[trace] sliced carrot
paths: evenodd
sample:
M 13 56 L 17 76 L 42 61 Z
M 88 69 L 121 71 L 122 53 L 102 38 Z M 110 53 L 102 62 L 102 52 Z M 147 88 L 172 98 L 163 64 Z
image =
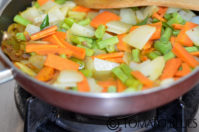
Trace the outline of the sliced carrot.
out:
M 140 27 L 141 26 L 132 26 L 129 32 L 131 32 Z
M 53 68 L 45 66 L 45 67 L 42 68 L 40 72 L 39 72 L 35 78 L 39 80 L 44 82 L 48 81 L 52 79 L 55 73 L 55 70 Z
M 57 26 L 52 26 L 48 28 L 34 34 L 30 36 L 31 40 L 38 40 L 48 36 L 54 34 L 57 29 Z
M 177 58 L 173 58 L 167 61 L 162 74 L 160 78 L 162 80 L 170 78 L 173 78 L 176 73 L 181 65 L 182 63 L 181 59 Z
M 55 34 L 58 38 L 61 38 L 66 39 L 67 35 L 67 33 L 66 32 L 56 31 Z
M 143 50 L 148 50 L 152 47 L 153 43 L 153 41 L 149 40 L 145 45 L 143 48 Z
M 83 80 L 81 82 L 77 83 L 78 91 L 81 92 L 90 92 L 90 87 L 86 77 L 80 72 L 79 73 L 83 76 Z
M 166 20 L 156 12 L 152 15 L 152 18 L 155 18 L 163 22 L 166 22 Z
M 191 72 L 191 69 L 188 64 L 184 63 L 182 63 L 182 70 L 178 71 L 175 75 L 175 76 L 180 77 L 181 77 L 185 76 Z
M 111 21 L 115 21 L 120 20 L 120 17 L 113 13 L 106 11 L 105 11 L 101 13 L 94 18 L 91 22 L 91 26 L 95 27 L 96 29 L 99 25 L 103 24 L 104 25 L 109 22 Z
M 47 58 L 44 64 L 46 66 L 47 66 L 51 67 L 60 71 L 65 70 L 78 70 L 79 68 L 79 64 L 76 63 L 68 59 L 62 58 L 59 56 L 51 54 L 48 54 Z
M 61 55 L 64 54 L 69 57 L 71 57 L 73 54 L 73 52 L 66 48 L 55 48 L 49 47 L 51 48 L 41 49 L 34 51 L 33 52 L 37 53 L 39 55 L 44 55 L 53 54 L 57 54 Z
M 48 2 L 49 1 L 51 1 L 49 0 L 37 0 L 40 6 L 41 6 Z M 54 0 L 50 0 L 52 1 L 54 1 Z
M 118 58 L 123 58 L 124 54 L 124 52 L 118 52 L 114 53 L 104 54 L 97 55 L 94 57 L 101 59 L 105 59 Z
M 194 56 L 199 56 L 199 51 L 195 52 L 191 52 L 190 54 Z
M 151 89 L 152 87 L 143 86 L 142 89 L 142 91 L 145 90 Z
M 184 27 L 184 25 L 180 24 L 172 24 L 172 27 L 177 30 L 182 30 Z
M 117 84 L 115 80 L 111 79 L 110 79 L 106 81 L 98 81 L 98 85 L 100 85 L 103 89 L 102 93 L 103 92 L 107 92 L 109 87 L 112 86 L 116 86 Z
M 89 8 L 88 8 L 81 6 L 77 6 L 73 8 L 72 11 L 81 12 L 89 13 L 88 12 L 92 10 Z
M 162 17 L 164 17 L 164 16 L 166 13 L 168 9 L 168 7 L 159 7 L 159 9 L 157 13 Z
M 26 46 L 26 51 L 27 53 L 39 51 L 37 50 L 43 50 L 51 48 L 58 48 L 58 46 L 54 44 L 39 44 L 31 43 L 27 43 Z
M 131 50 L 129 45 L 123 41 L 123 38 L 127 35 L 125 34 L 120 34 L 122 35 L 118 35 L 119 43 L 118 42 L 117 47 L 119 51 L 123 51 L 130 52 Z
M 193 46 L 193 43 L 191 39 L 187 36 L 186 31 L 187 31 L 199 25 L 196 24 L 191 22 L 186 22 L 186 23 L 180 33 L 178 34 L 177 39 L 176 41 L 184 46 Z
M 148 57 L 144 55 L 141 55 L 140 57 L 141 61 L 145 61 L 148 60 Z
M 151 40 L 153 40 L 160 39 L 161 35 L 162 26 L 162 22 L 156 22 L 158 23 L 149 24 L 149 26 L 152 26 L 156 28 L 156 31 L 155 32 L 150 39 Z
M 124 63 L 124 62 L 123 58 L 113 58 L 109 59 L 105 59 L 105 60 L 114 62 L 119 63 Z
M 126 88 L 126 87 L 118 78 L 117 80 L 117 92 L 123 92 Z
M 172 50 L 175 55 L 185 62 L 190 66 L 194 68 L 199 65 L 199 63 L 191 54 L 187 52 L 185 48 L 183 46 L 176 42 L 174 42 L 176 43 L 172 42 L 173 48 Z

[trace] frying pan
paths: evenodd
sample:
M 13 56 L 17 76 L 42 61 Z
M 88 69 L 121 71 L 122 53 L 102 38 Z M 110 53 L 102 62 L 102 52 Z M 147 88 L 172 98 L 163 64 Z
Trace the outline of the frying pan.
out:
M 0 54 L 1 62 L 6 64 L 6 68 L 0 72 L 0 83 L 5 82 L 14 78 L 20 86 L 21 86 L 27 91 L 33 95 L 51 104 L 62 108 L 68 110 L 80 113 L 99 116 L 113 116 L 122 115 L 133 114 L 146 111 L 160 106 L 170 102 L 187 92 L 197 84 L 199 80 L 199 69 L 197 68 L 189 75 L 169 85 L 165 86 L 158 87 L 151 89 L 143 91 L 132 93 L 83 93 L 56 89 L 48 84 L 38 81 L 27 75 L 26 75 L 16 68 L 5 54 L 4 54 L 0 48 Z M 12 0 L 9 4 L 5 5 L 2 9 L 2 13 L 0 17 L 0 30 L 6 30 L 9 25 L 13 22 L 12 20 L 15 15 L 20 11 L 24 10 L 26 7 L 31 5 L 31 0 Z M 4 3 L 7 0 L 3 0 Z M 1 35 L 0 37 L 2 37 L 2 32 Z

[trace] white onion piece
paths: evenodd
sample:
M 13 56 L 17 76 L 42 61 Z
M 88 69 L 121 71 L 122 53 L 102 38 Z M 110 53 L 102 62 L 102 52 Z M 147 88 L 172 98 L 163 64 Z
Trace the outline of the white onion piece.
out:
M 198 24 L 199 24 L 199 16 L 196 16 L 192 18 L 191 21 L 192 22 Z
M 156 30 L 156 28 L 151 26 L 145 25 L 143 26 L 141 26 L 128 34 L 126 37 L 124 37 L 123 41 L 132 46 L 139 49 L 142 49 L 151 37 Z
M 47 2 L 43 5 L 40 7 L 40 9 L 47 12 L 49 10 L 54 7 L 60 7 L 60 5 L 52 1 L 49 1 Z
M 89 28 L 87 28 L 78 24 L 74 23 L 70 30 L 72 34 L 85 37 L 93 37 L 95 35 L 95 31 Z
M 88 83 L 90 87 L 90 92 L 95 93 L 97 93 L 102 92 L 103 88 L 96 83 L 95 79 L 91 78 L 86 79 L 88 80 Z
M 21 14 L 22 17 L 32 22 L 34 22 L 34 18 L 38 17 L 42 14 L 39 10 L 34 7 L 30 7 L 32 8 L 29 8 L 23 12 Z
M 26 27 L 25 31 L 29 33 L 29 35 L 31 35 L 40 31 L 40 27 L 30 24 L 29 23 Z
M 199 46 L 199 26 L 196 27 L 187 31 L 186 33 L 191 40 L 193 41 L 194 45 Z
M 136 13 L 137 20 L 140 22 L 144 20 L 145 18 L 143 13 L 142 10 L 137 10 Z
M 63 72 L 62 70 L 57 79 L 58 84 L 59 83 L 64 83 L 65 84 L 70 83 L 74 83 L 81 82 L 83 79 L 82 75 L 76 71 L 68 70 L 64 70 Z
M 60 8 L 60 9 L 64 17 L 65 16 L 66 17 L 69 10 L 69 8 L 67 7 L 64 7 Z
M 96 58 L 94 60 L 94 69 L 97 71 L 110 71 L 114 68 L 120 65 L 121 64 L 113 62 L 100 59 Z
M 135 25 L 137 22 L 135 13 L 132 9 L 128 8 L 123 8 L 125 9 L 120 9 L 120 17 L 122 22 L 129 24 Z
M 186 10 L 187 11 L 183 10 L 180 10 L 179 13 L 183 19 L 187 21 L 191 21 L 192 18 L 196 16 L 192 11 Z
M 152 16 L 152 14 L 153 14 L 159 10 L 160 9 L 156 6 L 150 6 L 146 7 L 143 11 L 144 18 L 146 18 L 148 15 L 149 17 Z
M 34 23 L 37 24 L 41 24 L 42 22 L 45 18 L 47 14 L 43 14 L 39 16 L 34 18 Z
M 65 4 L 62 5 L 62 7 L 68 7 L 70 9 L 74 8 L 76 5 L 76 3 L 72 1 L 66 1 Z
M 131 26 L 130 24 L 127 24 L 120 21 L 112 21 L 106 24 L 107 28 L 108 26 L 107 31 L 110 32 L 117 34 L 121 34 L 126 33 L 130 30 Z
M 179 8 L 175 8 L 169 7 L 166 13 L 167 14 L 169 14 L 177 12 L 181 9 Z
M 169 79 L 162 80 L 160 83 L 161 86 L 166 86 L 174 82 L 175 80 L 173 78 L 169 78 Z
M 50 9 L 48 13 L 49 17 L 49 23 L 52 24 L 58 23 L 59 21 L 64 20 L 65 16 L 58 7 L 54 7 Z
M 66 90 L 67 87 L 76 87 L 78 85 L 75 83 L 58 83 L 56 82 L 53 84 L 52 85 L 57 88 Z
M 112 37 L 114 36 L 109 34 L 110 33 L 105 33 L 102 39 L 103 40 L 105 40 Z

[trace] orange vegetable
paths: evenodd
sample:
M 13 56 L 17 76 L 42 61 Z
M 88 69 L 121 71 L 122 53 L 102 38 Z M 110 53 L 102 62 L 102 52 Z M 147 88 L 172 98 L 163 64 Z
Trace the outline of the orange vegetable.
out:
M 172 41 L 171 40 L 173 47 L 173 49 L 172 50 L 175 55 L 185 62 L 190 66 L 194 68 L 199 65 L 199 63 L 191 54 L 187 52 L 185 48 L 183 46 L 176 42 L 175 43 Z
M 172 27 L 177 30 L 182 30 L 184 27 L 184 25 L 180 24 L 172 24 Z
M 157 13 L 162 17 L 164 17 L 164 16 L 166 13 L 168 9 L 167 7 L 159 7 L 159 9 Z
M 190 54 L 194 56 L 199 56 L 199 51 L 195 52 L 191 52 Z
M 119 58 L 123 58 L 124 54 L 124 52 L 114 52 L 116 53 L 102 54 L 94 56 L 95 57 L 101 59 L 106 59 Z
M 37 0 L 40 6 L 41 6 L 48 2 L 49 1 L 51 1 L 49 0 Z M 54 1 L 54 0 L 50 0 L 52 1 Z
M 40 72 L 39 72 L 35 78 L 38 80 L 45 82 L 51 80 L 53 77 L 55 72 L 53 68 L 45 66 L 45 67 L 42 68 Z
M 89 8 L 88 8 L 81 6 L 77 6 L 73 8 L 72 11 L 81 12 L 89 13 L 88 12 L 92 10 Z
M 34 34 L 30 36 L 31 40 L 38 40 L 48 36 L 54 34 L 57 29 L 57 26 L 52 26 L 48 28 Z
M 101 13 L 94 18 L 91 22 L 91 26 L 95 27 L 96 29 L 99 25 L 103 24 L 104 25 L 109 22 L 111 21 L 115 21 L 120 20 L 120 17 L 113 13 L 106 11 L 105 11 Z
M 153 43 L 153 41 L 149 40 L 145 45 L 143 48 L 143 50 L 148 50 L 152 47 Z
M 126 88 L 126 87 L 118 78 L 117 80 L 117 92 L 123 92 Z
M 120 34 L 122 35 L 118 35 L 119 43 L 117 45 L 118 50 L 121 51 L 131 52 L 130 46 L 123 41 L 123 38 L 127 35 L 125 34 Z
M 148 60 L 148 57 L 144 55 L 141 55 L 140 57 L 141 61 L 145 61 Z
M 180 33 L 178 34 L 177 39 L 176 41 L 184 46 L 193 46 L 193 43 L 191 39 L 186 35 L 186 31 L 187 31 L 199 25 L 197 25 L 197 24 L 189 22 L 186 22 L 186 23 Z
M 166 20 L 156 12 L 152 15 L 152 18 L 155 18 L 163 22 L 166 22 Z
M 83 80 L 81 82 L 77 83 L 78 91 L 81 92 L 90 92 L 90 87 L 88 83 L 87 79 L 80 71 L 79 73 L 83 76 Z
M 156 31 L 155 32 L 150 39 L 151 40 L 153 40 L 160 39 L 161 35 L 162 26 L 162 22 L 158 22 L 158 23 L 149 24 L 149 26 L 152 26 L 156 28 Z
M 116 86 L 116 84 L 117 84 L 115 80 L 111 79 L 110 79 L 106 81 L 98 81 L 98 85 L 100 85 L 103 89 L 102 93 L 103 92 L 107 92 L 109 87 L 112 86 Z
M 113 58 L 109 59 L 105 59 L 105 60 L 114 62 L 119 63 L 124 63 L 124 62 L 123 58 Z
M 131 32 L 140 27 L 141 26 L 132 26 L 129 32 Z
M 175 76 L 180 77 L 181 77 L 185 76 L 191 72 L 191 69 L 188 64 L 184 63 L 182 63 L 182 70 L 178 71 L 175 75 Z
M 148 87 L 152 87 L 153 85 L 153 81 L 152 81 L 143 75 L 141 72 L 137 71 L 134 71 L 130 73 L 143 84 Z
M 46 66 L 48 66 L 56 69 L 60 71 L 65 70 L 78 70 L 79 68 L 79 64 L 76 63 L 70 60 L 63 58 L 62 58 L 59 56 L 51 54 L 48 54 L 47 58 L 44 64 Z
M 66 48 L 54 48 L 50 47 L 50 48 L 43 49 L 39 50 L 41 49 L 34 51 L 32 52 L 34 52 L 38 54 L 38 55 L 42 55 L 55 54 L 60 54 L 58 55 L 64 54 L 69 57 L 71 57 L 73 53 L 73 52 Z
M 56 44 L 60 46 L 61 47 L 65 48 L 66 47 L 60 40 L 57 36 L 53 34 L 52 36 L 51 34 L 52 39 L 55 43 Z
M 55 34 L 58 38 L 61 38 L 66 39 L 67 35 L 66 32 L 56 31 Z
M 54 44 L 41 44 L 37 43 L 39 44 L 33 43 L 27 43 L 26 46 L 26 51 L 27 53 L 39 51 L 37 50 L 43 50 L 51 48 L 51 49 L 54 48 L 58 48 L 58 46 Z
M 160 78 L 162 80 L 170 78 L 173 78 L 176 73 L 181 65 L 182 63 L 182 61 L 178 58 L 174 58 L 172 59 L 171 59 L 167 61 L 162 74 Z

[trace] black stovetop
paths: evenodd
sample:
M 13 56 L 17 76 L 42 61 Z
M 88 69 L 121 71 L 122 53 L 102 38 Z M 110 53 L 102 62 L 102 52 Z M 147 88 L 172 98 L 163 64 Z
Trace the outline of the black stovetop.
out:
M 53 106 L 46 103 L 34 97 L 24 90 L 18 86 L 15 89 L 15 99 L 16 105 L 21 116 L 24 120 L 25 124 L 24 132 L 131 132 L 135 131 L 144 132 L 186 132 L 188 127 L 197 127 L 197 123 L 194 118 L 196 113 L 198 109 L 199 96 L 199 84 L 189 92 L 182 97 L 166 105 L 156 109 L 149 111 L 141 113 L 131 115 L 112 117 L 102 117 L 87 115 L 82 114 L 64 110 Z

